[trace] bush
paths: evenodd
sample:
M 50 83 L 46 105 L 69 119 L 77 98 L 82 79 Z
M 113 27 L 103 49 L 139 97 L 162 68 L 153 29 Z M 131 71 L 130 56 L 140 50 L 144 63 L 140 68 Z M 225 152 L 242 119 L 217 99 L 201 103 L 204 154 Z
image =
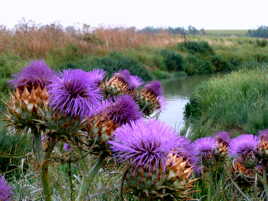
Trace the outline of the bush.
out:
M 70 44 L 65 48 L 61 48 L 53 50 L 49 52 L 46 60 L 49 65 L 52 66 L 57 69 L 62 66 L 70 64 L 82 59 L 84 56 L 79 48 L 74 45 Z
M 190 122 L 194 135 L 209 135 L 213 131 L 220 129 L 229 130 L 237 130 L 240 132 L 251 132 L 253 133 L 257 131 L 268 127 L 268 77 L 267 70 L 260 70 L 252 70 L 235 72 L 225 76 L 222 78 L 215 78 L 201 84 L 194 92 L 185 110 L 185 116 L 188 122 Z M 200 130 L 204 130 L 200 133 Z
M 253 54 L 253 59 L 254 57 L 255 61 L 260 63 L 264 62 L 268 62 L 268 55 L 264 53 L 255 53 L 257 54 Z
M 164 58 L 164 62 L 167 70 L 170 71 L 181 71 L 183 68 L 184 61 L 182 56 L 176 52 L 171 50 L 163 49 L 160 53 L 163 58 Z
M 21 68 L 26 65 L 27 62 L 20 57 L 10 53 L 5 53 L 0 55 L 0 80 L 1 78 L 3 79 L 10 78 L 12 74 L 18 72 L 20 68 Z
M 257 29 L 255 30 L 249 30 L 248 33 L 249 36 L 254 37 L 268 38 L 268 27 L 266 26 L 261 26 Z
M 116 72 L 123 69 L 128 69 L 131 73 L 139 76 L 146 81 L 151 80 L 152 78 L 148 71 L 146 70 L 144 66 L 135 60 L 126 56 L 125 56 L 120 53 L 116 52 L 112 53 L 107 56 L 99 58 L 100 57 L 90 57 L 79 60 L 75 62 L 68 63 L 59 67 L 60 69 L 71 68 L 80 68 L 88 71 L 93 69 L 95 68 L 99 68 L 103 69 L 107 72 L 109 76 L 115 72 Z
M 186 56 L 184 68 L 183 70 L 188 74 L 186 75 L 203 74 L 209 74 L 215 72 L 215 68 L 214 67 L 210 61 L 205 59 L 197 56 L 191 55 L 187 57 Z
M 258 47 L 262 47 L 262 48 L 267 46 L 268 42 L 267 40 L 256 40 L 256 46 Z
M 214 54 L 214 52 L 212 48 L 208 43 L 209 42 L 203 41 L 185 41 L 187 42 L 179 43 L 177 44 L 177 48 L 180 49 L 186 50 L 190 52 L 191 53 L 196 54 L 194 53 L 205 54 Z
M 232 70 L 232 68 L 233 68 L 231 63 L 226 60 L 225 58 L 220 55 L 213 55 L 215 56 L 211 56 L 210 59 L 211 63 L 214 65 L 216 73 L 217 72 L 226 72 Z
M 160 79 L 167 79 L 171 77 L 171 75 L 167 72 L 159 70 L 156 70 L 152 72 L 154 79 L 157 79 L 155 80 Z

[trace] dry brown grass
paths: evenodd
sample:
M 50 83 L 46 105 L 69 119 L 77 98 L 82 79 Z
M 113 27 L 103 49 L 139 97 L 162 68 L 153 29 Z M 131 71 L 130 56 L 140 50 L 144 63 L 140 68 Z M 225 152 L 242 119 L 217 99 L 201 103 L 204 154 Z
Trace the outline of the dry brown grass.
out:
M 184 40 L 181 37 L 168 34 L 164 32 L 157 34 L 140 33 L 133 28 L 98 28 L 92 31 L 86 26 L 80 30 L 68 29 L 64 29 L 61 25 L 53 24 L 42 26 L 34 24 L 23 23 L 16 25 L 14 29 L 10 30 L 0 25 L 0 53 L 10 51 L 25 58 L 44 57 L 50 52 L 57 49 L 66 47 L 73 44 L 75 47 L 79 48 L 82 53 L 89 54 L 87 53 L 96 54 L 99 52 L 104 52 L 118 50 L 122 50 L 128 48 L 136 48 L 144 46 L 159 47 L 167 46 Z

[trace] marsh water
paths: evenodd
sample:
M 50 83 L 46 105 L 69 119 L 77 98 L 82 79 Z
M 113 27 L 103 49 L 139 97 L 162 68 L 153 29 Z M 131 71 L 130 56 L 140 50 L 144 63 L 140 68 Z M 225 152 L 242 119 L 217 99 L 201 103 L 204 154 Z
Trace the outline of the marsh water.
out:
M 195 87 L 201 83 L 203 81 L 207 80 L 212 76 L 203 75 L 205 76 L 201 76 L 181 77 L 176 79 L 170 80 L 166 80 L 162 82 L 162 86 L 163 86 L 166 99 L 166 104 L 163 111 L 161 113 L 159 117 L 159 119 L 165 122 L 173 127 L 178 131 L 179 130 L 183 127 L 184 123 L 183 115 L 185 106 L 189 101 L 189 98 L 193 91 Z

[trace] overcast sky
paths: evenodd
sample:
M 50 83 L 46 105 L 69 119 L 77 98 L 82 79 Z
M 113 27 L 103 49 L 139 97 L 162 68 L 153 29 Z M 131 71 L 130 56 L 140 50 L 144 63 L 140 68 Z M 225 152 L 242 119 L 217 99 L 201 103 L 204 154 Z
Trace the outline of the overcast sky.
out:
M 260 25 L 268 25 L 268 0 L 178 0 L 0 0 L 0 24 L 11 27 L 18 23 L 23 17 L 27 20 L 32 20 L 37 23 L 46 24 L 56 22 L 63 24 L 64 26 L 71 25 L 88 24 L 94 26 L 102 25 L 105 26 L 135 26 L 139 28 L 147 26 L 161 26 L 166 27 L 171 26 L 175 27 L 192 25 L 198 28 L 213 29 L 243 29 L 256 28 Z

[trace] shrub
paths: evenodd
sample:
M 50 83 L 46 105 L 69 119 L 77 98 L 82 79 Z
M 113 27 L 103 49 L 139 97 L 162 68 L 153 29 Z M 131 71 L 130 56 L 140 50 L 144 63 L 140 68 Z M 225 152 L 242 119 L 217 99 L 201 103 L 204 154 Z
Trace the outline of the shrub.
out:
M 214 52 L 212 48 L 208 43 L 209 42 L 203 41 L 185 41 L 187 42 L 179 43 L 177 44 L 177 48 L 179 49 L 183 49 L 189 51 L 191 53 L 196 54 L 194 53 L 205 54 L 214 54 Z
M 185 110 L 185 116 L 190 123 L 193 129 L 193 133 L 198 134 L 201 129 L 204 128 L 202 135 L 207 135 L 211 133 L 209 131 L 218 129 L 231 130 L 238 130 L 242 132 L 255 132 L 258 130 L 263 129 L 268 127 L 268 78 L 267 71 L 259 69 L 260 70 L 252 70 L 235 72 L 225 76 L 222 78 L 215 78 L 201 84 L 194 92 Z
M 49 65 L 52 66 L 57 69 L 60 66 L 69 65 L 67 64 L 73 63 L 83 58 L 83 54 L 79 48 L 74 45 L 71 44 L 64 48 L 54 49 L 49 52 L 46 60 Z
M 189 75 L 200 74 L 209 74 L 215 72 L 215 68 L 214 67 L 211 63 L 210 61 L 200 57 L 192 55 L 189 55 L 187 58 L 186 56 L 184 68 L 183 70 Z
M 5 53 L 0 55 L 0 70 L 1 74 L 0 75 L 0 80 L 1 78 L 3 79 L 10 78 L 10 76 L 14 73 L 15 73 L 26 64 L 26 61 L 22 59 L 22 58 L 11 53 Z
M 232 70 L 232 64 L 220 55 L 214 55 L 210 57 L 210 60 L 213 65 L 214 65 L 216 73 L 217 72 L 224 72 Z
M 266 47 L 268 43 L 268 41 L 266 40 L 256 40 L 256 46 L 259 47 Z
M 162 49 L 160 53 L 163 58 L 164 58 L 164 62 L 167 70 L 170 71 L 181 71 L 183 67 L 183 62 L 184 64 L 183 57 L 181 55 L 174 51 L 165 49 L 163 51 Z
M 71 68 L 81 68 L 88 71 L 93 69 L 95 68 L 99 68 L 103 69 L 110 75 L 122 69 L 128 69 L 131 73 L 139 76 L 145 80 L 145 81 L 152 80 L 151 76 L 144 66 L 135 60 L 129 57 L 125 56 L 120 53 L 115 52 L 103 57 L 90 57 L 79 60 L 75 62 L 71 62 L 63 65 L 59 67 L 60 69 Z
M 264 62 L 268 62 L 268 55 L 264 53 L 255 53 L 257 54 L 253 54 L 253 58 L 258 62 L 260 63 Z
M 154 79 L 157 79 L 155 80 L 160 79 L 167 79 L 171 77 L 169 73 L 164 71 L 158 70 L 156 70 L 152 72 Z
M 255 30 L 249 30 L 248 33 L 249 36 L 254 37 L 268 38 L 268 27 L 266 26 L 261 26 L 257 29 Z

